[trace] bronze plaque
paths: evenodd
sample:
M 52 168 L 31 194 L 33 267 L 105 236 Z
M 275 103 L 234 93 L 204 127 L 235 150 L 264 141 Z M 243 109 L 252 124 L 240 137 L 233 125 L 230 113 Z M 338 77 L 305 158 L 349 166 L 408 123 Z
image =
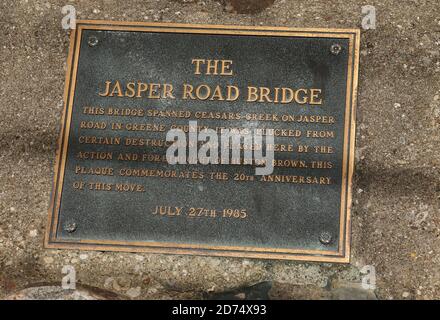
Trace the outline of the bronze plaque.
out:
M 65 104 L 55 169 L 54 184 L 45 245 L 50 248 L 189 254 L 334 262 L 348 262 L 350 254 L 350 227 L 351 181 L 354 163 L 355 115 L 360 33 L 358 29 L 313 29 L 93 21 L 79 21 L 71 36 L 65 92 Z M 242 140 L 238 149 L 239 161 L 228 162 L 234 148 L 217 151 L 224 132 L 252 132 L 254 141 L 247 146 Z M 177 165 L 168 159 L 168 152 L 181 158 Z M 208 150 L 209 162 L 202 162 L 202 150 Z M 264 166 L 272 168 L 264 173 L 257 171 Z M 267 156 L 261 162 L 258 153 Z M 179 153 L 184 140 L 186 149 Z

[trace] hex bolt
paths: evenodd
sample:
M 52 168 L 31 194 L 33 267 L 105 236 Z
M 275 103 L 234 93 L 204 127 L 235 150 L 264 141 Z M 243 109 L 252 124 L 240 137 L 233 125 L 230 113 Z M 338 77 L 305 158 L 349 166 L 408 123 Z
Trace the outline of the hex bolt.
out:
M 337 44 L 332 44 L 330 48 L 330 50 L 331 54 L 336 55 L 338 55 L 342 50 L 342 49 L 341 45 Z
M 65 231 L 69 233 L 72 233 L 76 231 L 77 227 L 76 223 L 72 222 L 67 222 L 69 223 L 65 223 L 64 228 Z
M 320 235 L 319 239 L 322 244 L 327 245 L 331 243 L 332 239 L 332 235 L 328 232 L 322 232 Z
M 97 37 L 95 36 L 90 36 L 88 39 L 88 44 L 90 47 L 94 47 L 97 46 L 97 45 L 99 41 Z

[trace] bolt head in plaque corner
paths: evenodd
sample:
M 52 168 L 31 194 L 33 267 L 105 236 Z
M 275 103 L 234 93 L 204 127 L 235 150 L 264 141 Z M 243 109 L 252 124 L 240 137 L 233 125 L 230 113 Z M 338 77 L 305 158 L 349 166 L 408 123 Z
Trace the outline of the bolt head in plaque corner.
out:
M 319 239 L 320 243 L 322 243 L 324 245 L 330 245 L 332 242 L 333 238 L 331 233 L 326 231 L 325 231 L 320 234 Z
M 339 43 L 335 43 L 330 46 L 330 52 L 331 54 L 336 56 L 340 54 L 341 53 L 343 49 L 341 45 Z
M 69 221 L 64 223 L 63 228 L 64 231 L 70 234 L 73 234 L 77 229 L 77 223 L 72 221 Z
M 98 46 L 99 42 L 99 40 L 97 36 L 95 35 L 90 35 L 87 40 L 87 42 L 88 46 L 93 48 L 94 47 Z

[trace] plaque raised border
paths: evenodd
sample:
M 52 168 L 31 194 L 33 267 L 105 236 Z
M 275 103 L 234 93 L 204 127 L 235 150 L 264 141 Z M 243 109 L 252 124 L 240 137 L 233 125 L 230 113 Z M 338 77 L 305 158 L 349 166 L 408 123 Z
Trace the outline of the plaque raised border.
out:
M 351 186 L 354 167 L 355 127 L 355 112 L 358 78 L 360 35 L 360 29 L 335 29 L 272 27 L 254 26 L 210 25 L 163 23 L 118 22 L 109 21 L 77 20 L 76 29 L 71 31 L 64 94 L 64 105 L 54 171 L 54 179 L 45 238 L 45 248 L 138 252 L 186 254 L 292 260 L 348 263 L 350 259 L 350 232 Z M 339 223 L 340 228 L 337 251 L 267 248 L 240 246 L 225 246 L 160 242 L 134 242 L 107 240 L 92 240 L 82 239 L 78 241 L 67 241 L 57 238 L 57 231 L 68 142 L 72 113 L 73 97 L 75 88 L 80 49 L 80 41 L 83 30 L 143 31 L 150 32 L 183 33 L 289 37 L 310 37 L 348 39 L 349 44 L 345 107 L 345 117 L 343 147 L 341 195 L 341 206 Z

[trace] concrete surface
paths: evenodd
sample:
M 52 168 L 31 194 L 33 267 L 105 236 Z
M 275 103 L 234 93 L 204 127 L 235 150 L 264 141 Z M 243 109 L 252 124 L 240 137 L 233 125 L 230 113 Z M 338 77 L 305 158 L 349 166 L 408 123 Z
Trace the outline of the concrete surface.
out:
M 0 299 L 41 282 L 61 284 L 63 265 L 73 265 L 76 269 L 79 283 L 103 289 L 131 298 L 201 298 L 235 292 L 242 298 L 246 295 L 237 291 L 261 283 L 269 283 L 267 295 L 272 298 L 330 298 L 367 297 L 371 293 L 360 292 L 361 268 L 369 264 L 376 269 L 377 287 L 373 294 L 380 299 L 440 299 L 440 217 L 439 213 L 440 179 L 439 127 L 440 123 L 440 8 L 437 0 L 329 1 L 284 0 L 266 1 L 268 8 L 245 8 L 235 1 L 190 0 L 170 1 L 136 0 L 131 2 L 114 0 L 84 1 L 2 0 L 0 7 Z M 59 128 L 69 35 L 61 27 L 61 7 L 66 4 L 74 4 L 80 19 L 102 19 L 132 21 L 150 21 L 307 27 L 361 27 L 361 7 L 366 4 L 375 5 L 377 12 L 377 30 L 362 31 L 357 132 L 356 173 L 354 189 L 352 264 L 344 265 L 167 255 L 45 250 L 42 245 L 52 180 L 56 144 Z

